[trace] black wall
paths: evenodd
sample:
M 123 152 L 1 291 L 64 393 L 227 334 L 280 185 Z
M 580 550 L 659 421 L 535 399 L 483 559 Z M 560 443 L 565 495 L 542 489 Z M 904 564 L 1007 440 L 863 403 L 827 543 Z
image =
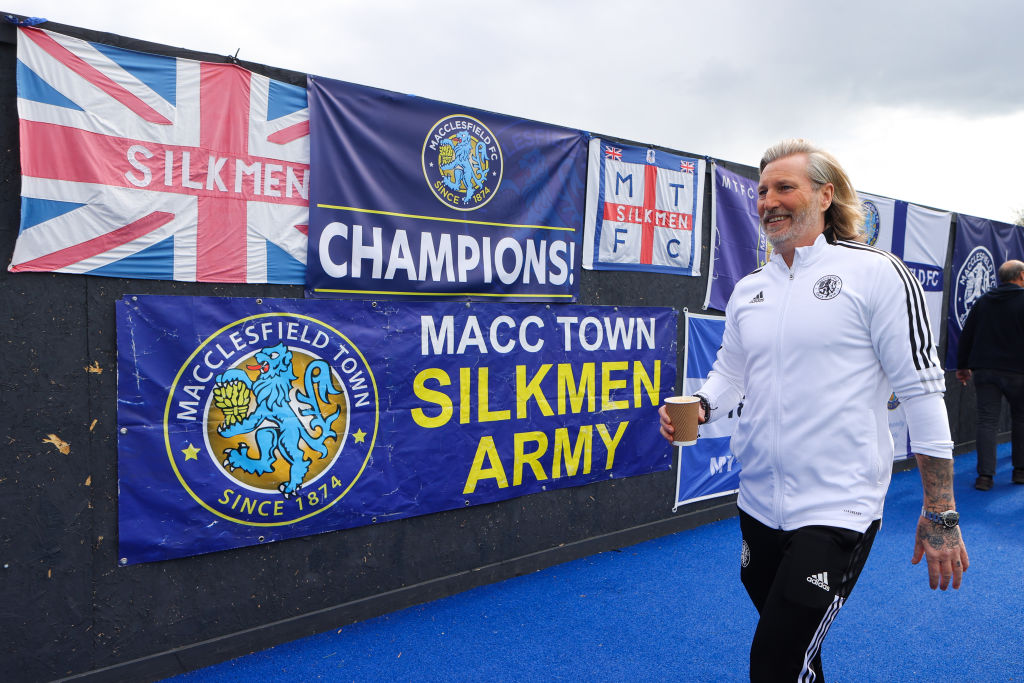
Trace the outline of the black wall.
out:
M 537 494 L 497 503 L 196 557 L 124 567 L 118 567 L 115 301 L 125 293 L 302 298 L 301 286 L 192 284 L 68 275 L 7 272 L 18 230 L 20 177 L 15 82 L 15 29 L 3 23 L 0 27 L 0 295 L 0 412 L 4 453 L 0 475 L 0 670 L 6 679 L 31 681 L 80 676 L 92 680 L 153 680 L 328 629 L 575 558 L 689 528 L 734 514 L 732 499 L 707 501 L 673 513 L 674 471 Z M 699 311 L 707 279 L 650 274 L 583 271 L 582 304 L 664 306 Z M 973 448 L 973 398 L 948 378 L 947 402 L 958 452 Z M 227 57 L 196 53 L 56 24 L 43 25 L 63 33 L 144 51 L 224 62 Z M 243 62 L 248 69 L 303 86 L 305 75 Z M 702 273 L 707 273 L 711 184 L 707 185 Z M 732 170 L 755 178 L 753 168 L 727 164 Z M 51 433 L 71 448 L 65 454 L 51 441 Z M 683 349 L 681 317 L 679 349 Z

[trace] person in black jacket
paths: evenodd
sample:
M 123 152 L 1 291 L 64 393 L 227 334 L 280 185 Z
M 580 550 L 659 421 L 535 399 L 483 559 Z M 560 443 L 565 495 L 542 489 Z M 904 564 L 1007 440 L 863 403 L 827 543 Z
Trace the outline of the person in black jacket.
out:
M 980 490 L 992 489 L 996 463 L 996 435 L 1003 395 L 1010 406 L 1013 475 L 1013 484 L 1024 484 L 1024 262 L 1010 259 L 997 269 L 1000 285 L 981 296 L 970 310 L 961 334 L 958 349 L 957 378 L 964 386 L 973 375 L 976 388 L 977 404 L 976 442 L 978 476 L 974 487 Z

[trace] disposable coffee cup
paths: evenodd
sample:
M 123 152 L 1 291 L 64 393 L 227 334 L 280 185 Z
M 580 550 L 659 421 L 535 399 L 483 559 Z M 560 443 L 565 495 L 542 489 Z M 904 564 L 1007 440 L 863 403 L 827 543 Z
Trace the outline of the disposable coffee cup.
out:
M 698 419 L 700 402 L 699 398 L 694 396 L 672 396 L 665 399 L 664 404 L 673 428 L 673 443 L 678 446 L 687 446 L 695 444 L 698 436 Z

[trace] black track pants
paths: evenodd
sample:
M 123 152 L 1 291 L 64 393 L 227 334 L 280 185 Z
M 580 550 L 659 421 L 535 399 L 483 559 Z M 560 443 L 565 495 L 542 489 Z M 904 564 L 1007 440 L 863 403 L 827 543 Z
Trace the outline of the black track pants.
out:
M 836 527 L 810 526 L 791 531 L 772 530 L 740 510 L 740 523 L 743 540 L 741 579 L 760 616 L 750 652 L 750 681 L 793 681 L 823 683 L 820 648 L 827 631 L 852 589 L 863 567 L 880 524 L 876 519 L 864 534 Z

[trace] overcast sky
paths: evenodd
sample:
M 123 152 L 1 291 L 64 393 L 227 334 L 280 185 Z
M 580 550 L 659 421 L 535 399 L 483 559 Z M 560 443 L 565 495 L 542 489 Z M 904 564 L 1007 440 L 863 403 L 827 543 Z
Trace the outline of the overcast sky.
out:
M 165 4 L 115 0 L 0 0 L 1 10 L 184 48 L 227 55 L 238 52 L 241 59 L 523 117 L 754 166 L 767 146 L 784 137 L 805 137 L 832 151 L 846 167 L 859 190 L 952 211 L 1011 222 L 1024 203 L 1024 3 L 1009 0 L 809 2 L 794 0 L 733 2 L 666 0 L 497 0 L 453 3 L 406 0 L 177 1 Z

